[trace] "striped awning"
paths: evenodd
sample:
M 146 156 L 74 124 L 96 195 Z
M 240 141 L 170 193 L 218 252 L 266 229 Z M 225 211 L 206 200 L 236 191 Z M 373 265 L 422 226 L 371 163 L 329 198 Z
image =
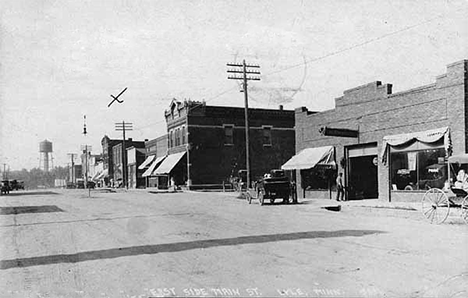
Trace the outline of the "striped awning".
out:
M 145 160 L 145 161 L 137 168 L 141 170 L 147 168 L 152 161 L 154 160 L 155 156 L 156 155 L 150 155 L 152 156 L 148 156 Z
M 318 165 L 323 166 L 336 167 L 335 156 L 335 151 L 333 146 L 325 146 L 323 147 L 308 148 L 304 149 L 294 156 L 284 164 L 281 168 L 284 170 L 292 170 L 309 169 L 313 168 Z
M 165 156 L 161 156 L 163 157 L 159 157 L 154 160 L 149 167 L 142 175 L 142 177 L 146 177 L 154 175 L 153 174 L 154 169 L 167 157 Z

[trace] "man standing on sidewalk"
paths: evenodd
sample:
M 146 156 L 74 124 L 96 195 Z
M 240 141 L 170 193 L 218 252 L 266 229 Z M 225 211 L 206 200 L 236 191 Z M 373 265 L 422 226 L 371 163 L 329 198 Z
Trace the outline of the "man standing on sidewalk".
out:
M 344 174 L 340 173 L 339 173 L 336 179 L 336 185 L 337 193 L 336 200 L 339 201 L 340 201 L 340 197 L 341 195 L 341 200 L 345 201 L 344 194 L 344 189 L 342 175 Z

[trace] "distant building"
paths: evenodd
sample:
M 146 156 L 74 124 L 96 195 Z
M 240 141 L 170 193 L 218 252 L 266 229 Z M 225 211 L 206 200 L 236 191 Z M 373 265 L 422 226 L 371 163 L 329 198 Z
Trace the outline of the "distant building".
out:
M 126 149 L 132 147 L 141 149 L 145 148 L 145 141 L 133 141 L 132 137 L 125 141 L 125 153 L 122 149 L 122 142 L 115 144 L 112 148 L 112 162 L 109 161 L 109 165 L 112 164 L 113 170 L 113 176 L 111 176 L 116 186 L 123 185 L 124 173 L 124 162 L 124 157 L 126 157 Z
M 127 148 L 127 164 L 128 172 L 127 170 L 128 188 L 138 188 L 145 187 L 145 179 L 142 175 L 144 172 L 144 170 L 137 168 L 142 164 L 145 159 L 145 152 L 146 152 L 145 148 L 137 148 L 133 147 Z
M 87 176 L 87 180 L 92 180 L 93 177 L 97 174 L 96 169 L 96 165 L 98 165 L 100 161 L 101 163 L 102 161 L 102 156 L 101 154 L 95 155 L 88 151 L 88 157 L 86 160 L 86 155 L 84 150 L 82 155 L 81 153 L 81 164 L 83 177 L 86 181 L 86 174 Z
M 165 113 L 168 134 L 167 138 L 168 156 L 153 170 L 152 175 L 166 177 L 169 184 L 182 185 L 189 183 L 194 187 L 201 187 L 215 184 L 220 185 L 231 177 L 237 176 L 238 171 L 246 169 L 245 136 L 245 125 L 244 108 L 237 107 L 208 106 L 203 102 L 187 101 L 181 102 L 174 99 Z M 294 111 L 284 110 L 281 105 L 279 109 L 249 109 L 250 164 L 252 181 L 272 169 L 278 168 L 295 154 Z
M 102 148 L 102 154 L 103 166 L 105 173 L 102 178 L 103 178 L 106 184 L 109 184 L 109 180 L 114 177 L 113 153 L 112 147 L 122 142 L 122 139 L 111 139 L 106 135 L 102 138 L 101 142 Z

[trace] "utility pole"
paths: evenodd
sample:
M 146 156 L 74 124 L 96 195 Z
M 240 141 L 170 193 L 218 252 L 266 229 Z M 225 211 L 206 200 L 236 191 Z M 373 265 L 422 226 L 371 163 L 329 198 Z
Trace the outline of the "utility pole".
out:
M 227 73 L 242 74 L 242 76 L 228 76 L 228 79 L 243 80 L 243 90 L 240 92 L 244 92 L 245 106 L 245 128 L 246 150 L 246 159 L 247 181 L 247 188 L 250 188 L 250 167 L 249 144 L 249 132 L 248 109 L 248 95 L 247 88 L 248 86 L 247 81 L 251 80 L 255 80 L 260 81 L 260 77 L 250 75 L 260 75 L 260 72 L 256 70 L 249 70 L 249 68 L 260 68 L 259 65 L 247 65 L 244 59 L 242 64 L 228 63 L 226 66 L 237 67 L 233 69 L 228 69 Z
M 190 174 L 190 152 L 191 146 L 189 142 L 188 141 L 186 145 L 187 159 L 187 189 L 190 190 L 191 183 Z
M 4 163 L 3 164 L 3 179 L 6 180 L 8 179 L 6 169 L 6 165 L 8 164 Z
M 128 122 L 123 121 L 120 123 L 115 123 L 115 130 L 117 131 L 121 131 L 123 132 L 122 153 L 122 169 L 123 181 L 124 185 L 128 190 L 127 175 L 127 169 L 126 148 L 125 143 L 126 137 L 125 132 L 128 131 L 132 131 L 133 129 L 133 124 Z
M 89 196 L 90 198 L 90 193 L 91 189 L 89 188 L 88 187 L 88 150 L 92 150 L 91 146 L 89 146 L 86 144 L 84 145 L 85 151 L 85 188 L 88 188 L 89 192 Z M 84 115 L 84 123 L 83 134 L 86 138 L 87 133 L 86 122 L 86 115 Z M 83 144 L 81 149 L 82 151 L 83 149 Z
M 75 170 L 74 162 L 74 158 L 78 157 L 77 156 L 77 155 L 73 153 L 69 153 L 67 154 L 71 159 L 71 172 L 70 170 L 71 181 L 69 182 L 76 183 Z

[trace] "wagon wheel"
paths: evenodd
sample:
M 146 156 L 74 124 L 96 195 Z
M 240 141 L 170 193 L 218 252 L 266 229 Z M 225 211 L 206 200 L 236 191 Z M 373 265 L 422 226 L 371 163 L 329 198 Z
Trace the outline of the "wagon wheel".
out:
M 463 220 L 468 224 L 468 194 L 463 200 L 461 206 L 461 215 Z
M 431 223 L 440 224 L 444 222 L 448 216 L 450 209 L 450 205 L 449 200 L 446 194 L 440 189 L 436 188 L 432 188 L 425 193 L 422 200 L 422 211 L 425 218 Z
M 246 195 L 246 200 L 247 200 L 249 204 L 251 204 L 252 198 L 251 194 L 248 192 L 247 191 L 245 197 Z
M 264 195 L 263 191 L 259 191 L 258 194 L 258 199 L 261 206 L 264 204 Z

